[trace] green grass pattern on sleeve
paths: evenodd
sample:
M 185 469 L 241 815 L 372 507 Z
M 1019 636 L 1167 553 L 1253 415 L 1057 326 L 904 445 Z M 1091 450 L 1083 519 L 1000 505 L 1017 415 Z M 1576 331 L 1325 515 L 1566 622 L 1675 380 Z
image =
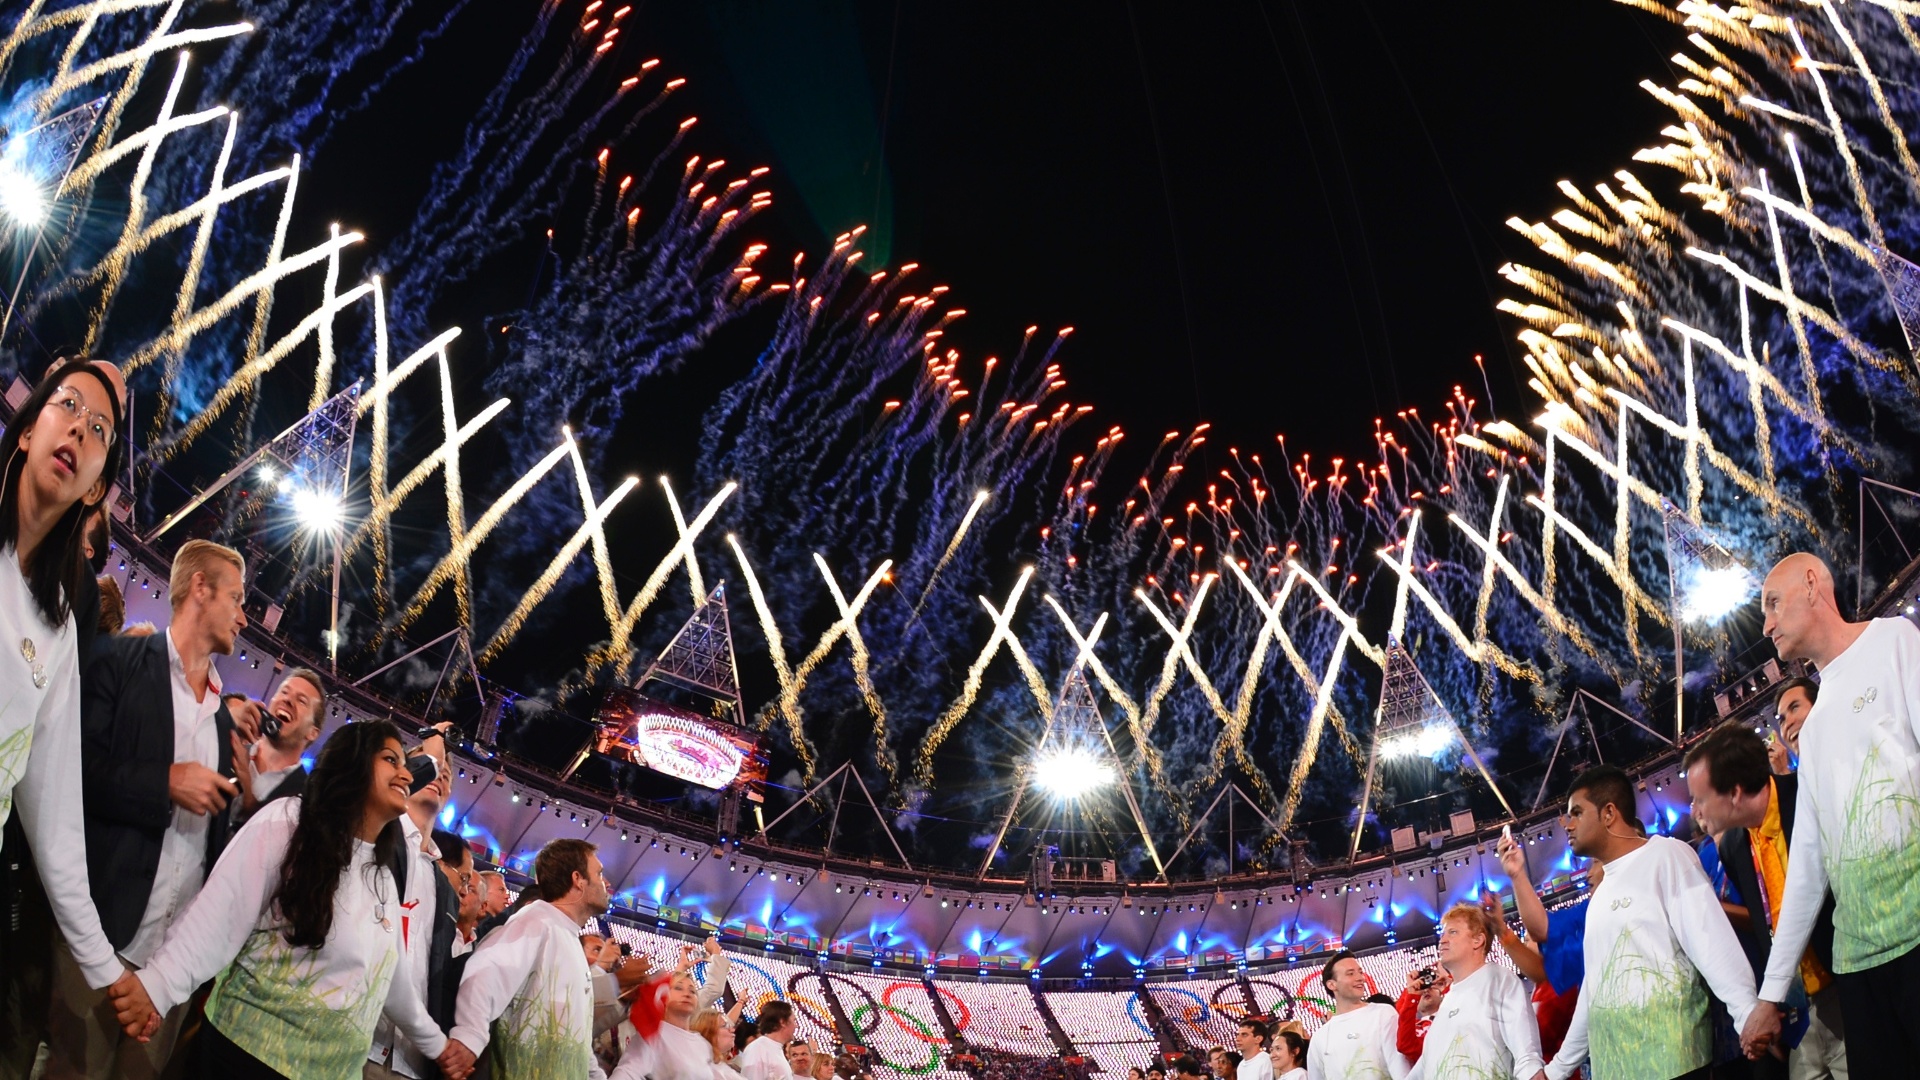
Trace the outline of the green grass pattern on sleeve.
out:
M 12 793 L 15 786 L 24 775 L 32 744 L 34 728 L 30 721 L 27 725 L 0 739 L 0 822 L 4 822 L 10 814 L 13 800 Z

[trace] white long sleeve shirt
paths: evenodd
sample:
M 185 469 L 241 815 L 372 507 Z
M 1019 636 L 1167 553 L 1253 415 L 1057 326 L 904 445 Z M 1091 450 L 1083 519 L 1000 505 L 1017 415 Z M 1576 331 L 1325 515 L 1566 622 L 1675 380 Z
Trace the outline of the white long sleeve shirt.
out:
M 59 628 L 45 623 L 21 573 L 14 549 L 0 547 L 0 824 L 17 808 L 57 925 L 88 984 L 95 989 L 105 989 L 127 971 L 103 931 L 91 892 L 87 865 L 82 798 L 82 738 L 77 647 L 72 616 Z
M 164 834 L 151 893 L 137 931 L 120 954 L 133 965 L 144 965 L 164 939 L 168 928 L 197 893 L 204 881 L 211 816 L 192 811 L 175 804 Z M 166 639 L 174 734 L 174 763 L 197 763 L 210 770 L 218 769 L 219 751 L 216 716 L 221 703 L 221 680 L 209 662 L 207 687 L 201 697 L 196 698 L 181 656 L 168 629 Z
M 594 997 L 590 974 L 579 939 L 581 925 L 546 901 L 533 901 L 481 941 L 468 960 L 459 991 L 452 1036 L 477 1055 L 493 1044 L 496 1080 L 531 1080 L 548 1077 L 583 1077 L 606 1080 L 592 1050 Z
M 1452 983 L 1425 1036 L 1423 1053 L 1411 1075 L 1416 1080 L 1531 1080 L 1543 1066 L 1538 1025 L 1527 988 L 1515 973 L 1489 962 L 1472 974 Z
M 706 1038 L 690 1030 L 663 1023 L 652 1040 L 635 1038 L 627 1047 L 609 1080 L 718 1080 L 723 1073 L 738 1076 L 713 1061 L 713 1048 Z
M 1307 1073 L 1314 1080 L 1405 1080 L 1412 1066 L 1397 1048 L 1398 1014 L 1392 1006 L 1371 1003 L 1330 1018 L 1309 1041 Z
M 1920 939 L 1920 764 L 1920 628 L 1901 618 L 1874 619 L 1860 637 L 1821 672 L 1820 697 L 1802 725 L 1798 793 L 1788 872 L 1761 998 L 1783 1003 L 1829 888 L 1834 896 L 1833 971 L 1844 974 L 1878 966 L 1906 954 Z
M 400 819 L 411 860 L 405 891 L 396 918 L 404 965 L 409 966 L 424 1003 L 429 975 L 429 955 L 437 913 L 435 885 L 440 876 L 437 850 L 407 815 Z M 404 1076 L 422 1078 L 433 1076 L 431 1059 L 421 1053 L 392 1021 L 383 1016 L 377 1023 L 368 1058 Z
M 763 1035 L 752 1040 L 736 1059 L 735 1063 L 745 1080 L 788 1080 L 793 1073 L 784 1053 L 784 1044 Z
M 410 965 L 399 963 L 399 902 L 390 869 L 376 864 L 373 845 L 358 841 L 336 891 L 333 926 L 321 949 L 294 948 L 285 941 L 286 924 L 270 904 L 303 799 L 291 797 L 265 805 L 229 843 L 200 893 L 175 924 L 149 966 L 137 973 L 157 1009 L 164 1013 L 217 973 L 220 977 L 206 1006 L 207 1020 L 225 1036 L 265 1064 L 288 1077 L 353 1079 L 361 1074 L 377 1019 L 383 1011 L 427 1054 L 438 1057 L 446 1040 L 427 1013 Z
M 1755 1002 L 1753 972 L 1692 847 L 1671 837 L 1654 836 L 1633 852 L 1605 864 L 1605 878 L 1589 900 L 1583 951 L 1586 975 L 1567 1036 L 1547 1070 L 1551 1080 L 1565 1080 L 1590 1053 L 1592 1080 L 1666 1080 L 1705 1066 L 1712 1060 L 1712 1032 L 1708 1016 L 1708 987 L 1727 1007 L 1736 1030 L 1742 1027 Z
M 1236 1080 L 1274 1080 L 1270 1054 L 1264 1050 L 1258 1053 L 1242 1059 L 1236 1067 Z

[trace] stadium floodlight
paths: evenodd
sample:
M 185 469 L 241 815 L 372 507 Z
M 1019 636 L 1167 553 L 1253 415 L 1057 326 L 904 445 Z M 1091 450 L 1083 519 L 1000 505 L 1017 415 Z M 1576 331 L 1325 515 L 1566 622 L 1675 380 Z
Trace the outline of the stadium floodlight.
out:
M 46 222 L 50 207 L 48 194 L 42 184 L 33 176 L 10 160 L 0 159 L 0 212 L 11 225 L 24 230 L 37 230 Z
M 1703 562 L 1695 563 L 1679 578 L 1678 612 L 1683 621 L 1694 623 L 1711 623 L 1719 620 L 1744 606 L 1752 596 L 1754 589 L 1753 575 L 1741 563 L 1730 561 L 1718 566 Z
M 1451 726 L 1443 723 L 1430 723 L 1416 729 L 1405 731 L 1382 740 L 1379 750 L 1380 759 L 1387 760 L 1416 757 L 1437 758 L 1452 746 L 1454 740 Z
M 1034 760 L 1033 781 L 1059 799 L 1076 800 L 1113 782 L 1116 775 L 1111 765 L 1085 747 L 1054 747 L 1042 751 Z
M 302 487 L 292 493 L 290 500 L 294 515 L 302 527 L 312 532 L 333 535 L 339 531 L 345 520 L 345 509 L 341 500 L 333 494 Z
M 1670 615 L 1674 633 L 1675 707 L 1674 746 L 1684 743 L 1685 723 L 1685 670 L 1684 653 L 1686 624 L 1716 623 L 1744 606 L 1751 599 L 1757 583 L 1748 568 L 1706 528 L 1675 504 L 1667 502 L 1662 510 L 1669 571 Z

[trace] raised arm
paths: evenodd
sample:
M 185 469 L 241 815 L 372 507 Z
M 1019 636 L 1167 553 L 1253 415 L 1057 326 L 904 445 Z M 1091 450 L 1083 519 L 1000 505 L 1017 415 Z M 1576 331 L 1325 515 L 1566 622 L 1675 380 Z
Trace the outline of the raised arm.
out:
M 1512 884 L 1518 910 L 1529 937 L 1536 942 L 1547 941 L 1548 929 L 1547 912 L 1528 874 L 1524 850 L 1516 840 L 1503 835 L 1497 846 L 1500 861 Z
M 696 1002 L 696 1011 L 710 1007 L 724 996 L 730 972 L 730 959 L 720 947 L 717 937 L 709 936 L 705 946 L 708 966 L 705 981 L 700 988 Z

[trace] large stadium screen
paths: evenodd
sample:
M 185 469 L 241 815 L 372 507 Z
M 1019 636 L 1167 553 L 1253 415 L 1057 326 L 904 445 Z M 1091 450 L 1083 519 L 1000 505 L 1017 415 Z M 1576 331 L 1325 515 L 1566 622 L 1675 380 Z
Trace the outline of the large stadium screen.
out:
M 662 701 L 628 687 L 610 690 L 596 718 L 601 730 L 599 750 L 611 756 L 627 760 L 674 778 L 718 791 L 736 786 L 755 799 L 767 777 L 768 749 L 763 735 L 701 714 L 694 710 Z

